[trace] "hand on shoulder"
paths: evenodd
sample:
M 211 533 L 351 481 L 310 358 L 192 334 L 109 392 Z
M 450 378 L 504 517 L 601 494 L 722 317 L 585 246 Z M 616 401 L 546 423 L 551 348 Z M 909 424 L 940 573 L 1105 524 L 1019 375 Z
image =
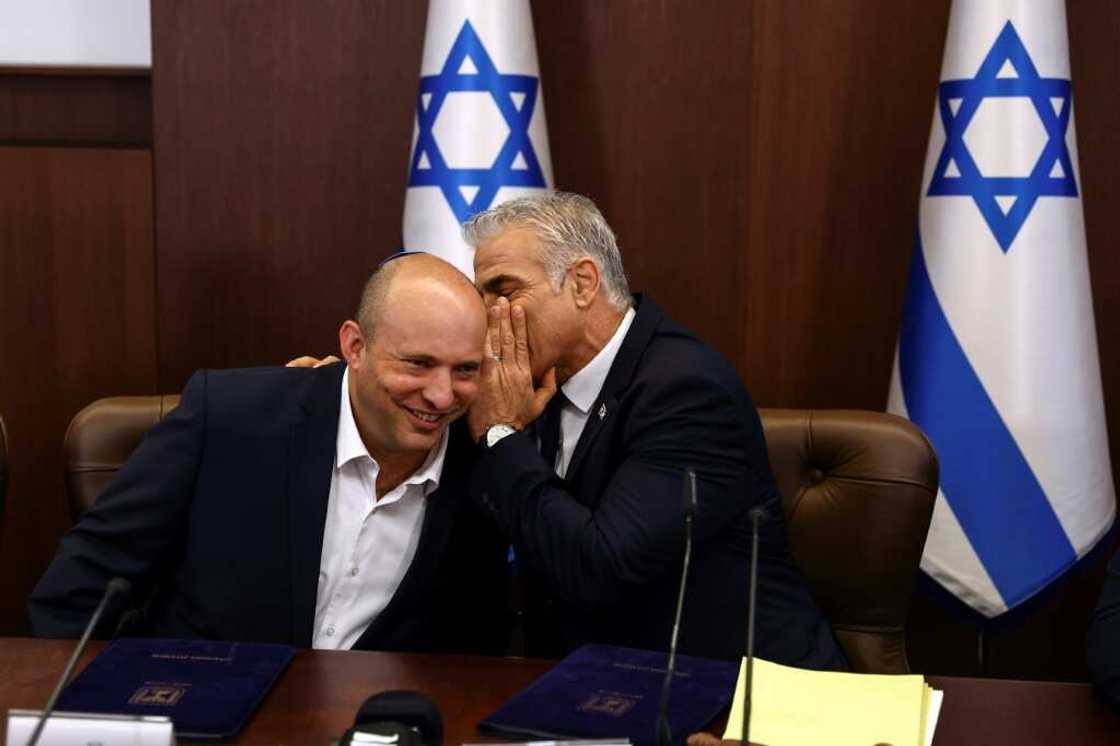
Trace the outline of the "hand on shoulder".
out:
M 340 362 L 339 358 L 333 355 L 329 355 L 320 359 L 310 356 L 304 356 L 298 357 L 286 363 L 284 367 L 311 368 L 316 368 Z

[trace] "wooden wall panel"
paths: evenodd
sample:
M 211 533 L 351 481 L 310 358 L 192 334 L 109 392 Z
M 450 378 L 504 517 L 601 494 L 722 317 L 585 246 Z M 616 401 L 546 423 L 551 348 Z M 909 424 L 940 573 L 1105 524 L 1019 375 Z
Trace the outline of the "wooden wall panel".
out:
M 743 373 L 760 403 L 767 406 L 884 408 L 909 259 L 915 233 L 919 190 L 947 21 L 948 3 L 917 0 L 888 3 L 869 0 L 837 4 L 754 2 L 755 34 L 751 121 L 751 173 L 745 271 L 741 281 L 747 305 Z
M 0 144 L 49 143 L 71 145 L 151 146 L 152 131 L 150 91 L 150 77 L 146 71 L 123 71 L 88 69 L 54 69 L 0 68 Z
M 588 194 L 598 203 L 618 235 L 632 288 L 650 293 L 661 305 L 736 362 L 742 342 L 745 295 L 740 281 L 746 236 L 749 153 L 747 131 L 751 102 L 751 67 L 752 21 L 748 5 L 736 0 L 703 3 L 535 3 L 534 15 L 557 188 Z
M 0 406 L 8 426 L 10 468 L 9 496 L 0 547 L 0 634 L 23 633 L 25 597 L 45 567 L 70 519 L 63 491 L 61 445 L 66 425 L 79 409 L 98 397 L 128 393 L 155 393 L 156 362 L 151 167 L 150 153 L 143 150 L 0 147 L 0 286 L 0 348 L 2 355 Z
M 298 353 L 336 353 L 338 324 L 353 313 L 363 281 L 381 258 L 399 249 L 403 200 L 426 11 L 423 3 L 305 2 L 298 0 L 217 3 L 156 1 L 152 3 L 157 225 L 161 388 L 172 392 L 182 386 L 193 369 L 283 362 Z

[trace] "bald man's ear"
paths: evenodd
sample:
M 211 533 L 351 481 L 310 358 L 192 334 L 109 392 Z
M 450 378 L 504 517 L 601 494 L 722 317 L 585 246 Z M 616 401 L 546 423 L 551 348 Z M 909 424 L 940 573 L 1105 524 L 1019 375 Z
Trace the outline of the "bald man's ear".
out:
M 341 354 L 349 367 L 354 368 L 358 366 L 363 352 L 367 345 L 367 340 L 358 323 L 352 320 L 346 320 L 339 329 L 339 339 Z
M 586 308 L 590 305 L 598 292 L 601 284 L 600 270 L 594 260 L 586 256 L 576 261 L 571 270 L 573 280 L 572 291 L 577 307 Z

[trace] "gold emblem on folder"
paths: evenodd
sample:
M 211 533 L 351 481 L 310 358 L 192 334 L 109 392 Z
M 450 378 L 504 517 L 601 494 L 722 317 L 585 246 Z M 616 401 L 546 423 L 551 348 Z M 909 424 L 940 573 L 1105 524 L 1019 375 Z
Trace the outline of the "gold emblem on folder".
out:
M 170 706 L 176 705 L 186 691 L 184 687 L 160 686 L 146 686 L 138 688 L 129 700 L 129 704 L 143 705 Z
M 605 692 L 601 691 L 587 699 L 578 707 L 579 711 L 616 717 L 621 717 L 631 710 L 638 702 L 640 697 L 613 692 Z

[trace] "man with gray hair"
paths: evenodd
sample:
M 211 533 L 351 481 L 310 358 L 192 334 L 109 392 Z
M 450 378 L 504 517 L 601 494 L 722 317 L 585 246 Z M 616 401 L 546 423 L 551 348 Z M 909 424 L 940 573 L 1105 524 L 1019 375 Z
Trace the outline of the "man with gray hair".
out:
M 651 298 L 630 294 L 615 235 L 595 205 L 583 196 L 554 192 L 504 203 L 475 216 L 464 227 L 464 237 L 475 249 L 475 280 L 487 303 L 488 333 L 478 395 L 466 419 L 482 451 L 471 476 L 470 492 L 502 526 L 528 576 L 526 643 L 528 654 L 557 655 L 586 641 L 660 650 L 668 645 L 683 561 L 682 479 L 686 468 L 695 469 L 699 483 L 694 552 L 679 639 L 681 653 L 736 660 L 743 652 L 750 543 L 748 510 L 759 505 L 767 511 L 760 542 L 757 653 L 764 658 L 801 667 L 846 669 L 847 664 L 794 563 L 757 411 L 733 368 L 718 353 L 664 315 Z

